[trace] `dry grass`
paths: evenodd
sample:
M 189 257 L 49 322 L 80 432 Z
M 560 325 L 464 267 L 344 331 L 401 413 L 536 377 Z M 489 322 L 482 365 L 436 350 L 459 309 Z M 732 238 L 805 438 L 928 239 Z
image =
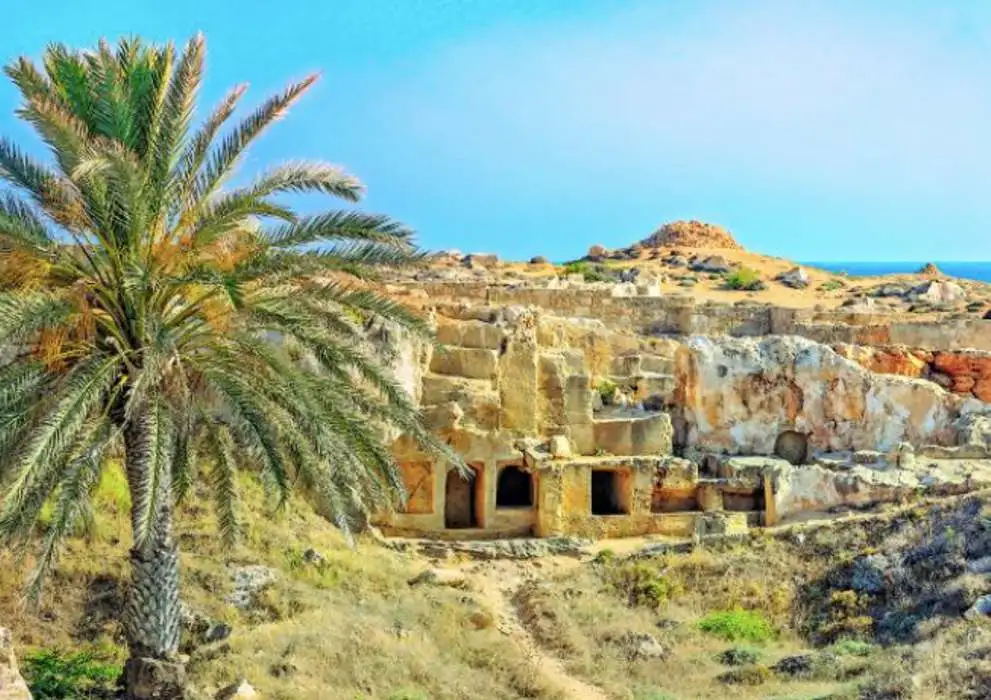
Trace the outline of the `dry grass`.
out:
M 193 655 L 190 670 L 193 683 L 208 694 L 244 676 L 268 699 L 437 700 L 556 698 L 537 681 L 531 664 L 479 611 L 470 592 L 438 587 L 408 587 L 407 581 L 424 563 L 362 541 L 354 551 L 346 547 L 338 532 L 302 503 L 276 514 L 267 509 L 261 489 L 253 479 L 242 479 L 246 527 L 243 544 L 233 552 L 222 549 L 204 493 L 182 507 L 178 531 L 183 553 L 183 598 L 194 610 L 234 626 L 227 653 Z M 0 568 L 0 620 L 12 629 L 22 652 L 35 647 L 97 648 L 102 656 L 119 659 L 125 654 L 118 615 L 127 571 L 127 496 L 120 473 L 111 469 L 100 488 L 98 514 L 82 534 L 71 541 L 38 611 L 25 610 L 19 594 L 30 558 L 19 563 L 7 552 Z M 262 564 L 277 569 L 280 577 L 251 613 L 241 613 L 223 601 L 231 586 L 229 565 Z M 301 552 L 313 547 L 326 558 L 320 567 L 302 563 Z
M 836 527 L 810 527 L 803 535 L 753 536 L 742 542 L 687 554 L 632 561 L 604 553 L 592 563 L 571 566 L 558 575 L 543 567 L 538 580 L 524 585 L 514 601 L 521 618 L 545 651 L 562 659 L 568 672 L 593 684 L 617 700 L 755 699 L 802 700 L 974 700 L 991 697 L 991 628 L 986 621 L 966 621 L 946 603 L 988 592 L 989 579 L 958 573 L 963 550 L 973 559 L 991 542 L 991 522 L 972 500 L 968 507 L 935 509 L 929 506 Z M 235 552 L 222 549 L 203 493 L 182 507 L 179 531 L 183 552 L 184 598 L 193 609 L 234 626 L 228 649 L 193 653 L 191 679 L 207 694 L 244 676 L 268 699 L 435 700 L 559 698 L 541 683 L 533 662 L 501 632 L 470 590 L 406 584 L 427 562 L 361 541 L 353 552 L 335 530 L 302 503 L 276 514 L 267 509 L 258 483 L 243 478 L 246 529 L 243 543 Z M 0 615 L 22 647 L 97 648 L 103 656 L 119 660 L 123 653 L 119 623 L 128 542 L 127 497 L 120 471 L 110 470 L 100 486 L 98 514 L 70 544 L 39 611 L 24 611 L 18 596 L 25 568 L 8 552 L 0 560 Z M 911 550 L 932 553 L 912 566 L 909 588 L 877 595 L 851 594 L 850 570 L 860 556 Z M 764 643 L 726 641 L 700 628 L 699 621 L 714 611 L 748 610 L 772 627 L 773 637 Z M 223 602 L 231 587 L 230 565 L 263 564 L 279 571 L 278 580 L 246 614 Z M 631 658 L 629 638 L 650 633 L 671 652 L 663 659 Z M 797 678 L 769 671 L 782 657 L 809 653 L 816 659 L 813 671 Z M 904 639 L 880 639 L 878 619 L 907 612 L 916 616 Z M 326 561 L 314 566 L 301 555 L 308 547 L 320 551 Z M 869 643 L 834 640 L 856 634 Z M 742 658 L 740 666 L 727 665 L 726 658 Z
M 625 700 L 704 698 L 777 698 L 781 700 L 977 700 L 991 697 L 991 627 L 986 620 L 966 621 L 959 614 L 975 596 L 991 591 L 990 578 L 960 573 L 958 553 L 966 548 L 970 557 L 982 556 L 991 530 L 987 512 L 971 500 L 948 506 L 924 506 L 870 520 L 807 531 L 800 536 L 755 536 L 740 544 L 728 544 L 706 551 L 641 560 L 602 556 L 590 566 L 528 587 L 519 607 L 542 643 L 566 660 L 568 670 Z M 866 555 L 899 552 L 927 553 L 908 573 L 916 588 L 872 594 L 849 591 L 852 562 Z M 740 617 L 747 625 L 763 618 L 775 631 L 768 643 L 729 642 L 703 632 L 699 623 L 714 611 L 743 609 L 753 614 Z M 630 659 L 624 640 L 630 633 L 652 635 L 671 651 L 666 659 Z M 812 670 L 793 676 L 771 670 L 783 656 L 810 655 Z M 903 638 L 881 638 L 878 619 L 911 617 Z M 745 649 L 743 666 L 728 668 L 721 654 L 742 644 Z

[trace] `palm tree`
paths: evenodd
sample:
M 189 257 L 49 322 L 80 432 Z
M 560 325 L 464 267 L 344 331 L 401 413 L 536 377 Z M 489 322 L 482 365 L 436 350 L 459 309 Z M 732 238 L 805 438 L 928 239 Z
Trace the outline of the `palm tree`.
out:
M 182 669 L 175 657 L 179 639 L 179 558 L 173 531 L 173 509 L 201 468 L 212 489 L 221 533 L 230 542 L 239 533 L 236 466 L 253 470 L 280 505 L 297 483 L 341 526 L 402 496 L 403 486 L 382 433 L 385 426 L 402 431 L 452 459 L 424 428 L 413 405 L 367 344 L 361 321 L 384 318 L 421 333 L 424 324 L 400 306 L 374 293 L 366 282 L 378 265 L 406 265 L 420 260 L 408 229 L 388 217 L 347 210 L 300 216 L 277 197 L 286 193 L 316 193 L 356 202 L 364 190 L 358 179 L 326 163 L 297 162 L 272 168 L 244 186 L 224 188 L 245 150 L 315 82 L 315 76 L 290 85 L 232 127 L 226 127 L 245 90 L 236 86 L 197 127 L 192 123 L 204 62 L 204 39 L 197 35 L 182 50 L 127 40 L 78 53 L 58 44 L 48 47 L 40 67 L 23 57 L 5 68 L 24 99 L 17 114 L 31 124 L 50 150 L 51 162 L 37 161 L 9 140 L 0 142 L 0 307 L 0 478 L 3 484 L 0 535 L 12 547 L 31 544 L 43 506 L 50 504 L 52 517 L 42 537 L 28 591 L 36 595 L 111 455 L 121 453 L 132 498 L 132 583 L 123 621 L 130 657 L 124 671 L 129 697 L 180 697 Z

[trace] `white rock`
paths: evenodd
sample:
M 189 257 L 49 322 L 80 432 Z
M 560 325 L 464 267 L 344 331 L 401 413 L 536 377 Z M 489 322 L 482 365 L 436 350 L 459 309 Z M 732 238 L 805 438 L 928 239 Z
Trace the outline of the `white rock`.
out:
M 246 680 L 242 679 L 237 683 L 221 690 L 216 696 L 217 700 L 250 700 L 262 697 Z
M 550 452 L 554 458 L 564 458 L 572 456 L 571 444 L 567 436 L 561 435 L 553 435 L 550 440 Z
M 677 380 L 684 397 L 684 416 L 687 426 L 687 445 L 698 449 L 733 454 L 773 455 L 778 436 L 789 430 L 808 435 L 809 445 L 816 450 L 831 452 L 867 449 L 889 451 L 903 441 L 919 444 L 954 445 L 956 438 L 954 423 L 962 399 L 929 382 L 892 375 L 874 374 L 835 353 L 831 348 L 797 336 L 769 336 L 762 339 L 696 336 L 689 339 L 678 352 Z
M 933 304 L 950 303 L 963 299 L 965 295 L 963 288 L 959 285 L 953 282 L 946 281 L 930 280 L 909 291 L 909 297 L 915 300 L 928 302 Z
M 32 696 L 23 678 L 19 672 L 11 634 L 7 628 L 0 628 L 0 700 L 31 700 Z

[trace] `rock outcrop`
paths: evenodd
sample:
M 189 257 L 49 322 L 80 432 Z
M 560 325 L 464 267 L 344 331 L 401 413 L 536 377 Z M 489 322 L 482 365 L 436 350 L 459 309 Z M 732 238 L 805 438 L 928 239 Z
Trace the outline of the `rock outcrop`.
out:
M 708 248 L 742 249 L 729 231 L 720 226 L 695 220 L 680 220 L 665 224 L 647 238 L 640 242 L 639 246 L 652 248 L 663 247 Z
M 986 403 L 991 403 L 991 352 L 972 350 L 932 351 L 916 348 L 893 346 L 858 346 L 838 343 L 832 347 L 839 354 L 856 362 L 870 371 L 930 380 L 956 394 L 970 395 Z
M 761 339 L 699 336 L 688 339 L 677 355 L 678 395 L 686 428 L 686 444 L 697 449 L 734 454 L 772 454 L 780 434 L 790 431 L 806 435 L 812 448 L 829 451 L 871 449 L 889 450 L 901 442 L 951 444 L 955 438 L 952 426 L 962 399 L 929 382 L 894 376 L 873 374 L 824 345 L 794 336 L 772 336 Z
M 0 628 L 0 700 L 31 700 L 32 696 L 23 678 L 20 674 L 13 646 L 11 632 L 5 628 Z

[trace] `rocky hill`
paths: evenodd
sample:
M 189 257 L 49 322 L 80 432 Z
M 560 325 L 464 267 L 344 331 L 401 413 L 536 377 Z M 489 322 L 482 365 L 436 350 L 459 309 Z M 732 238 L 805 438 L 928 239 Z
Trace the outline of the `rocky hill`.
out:
M 639 247 L 654 248 L 664 247 L 685 248 L 706 248 L 742 250 L 742 246 L 737 242 L 729 231 L 722 227 L 714 224 L 693 220 L 679 220 L 665 224 L 652 234 L 638 243 Z

